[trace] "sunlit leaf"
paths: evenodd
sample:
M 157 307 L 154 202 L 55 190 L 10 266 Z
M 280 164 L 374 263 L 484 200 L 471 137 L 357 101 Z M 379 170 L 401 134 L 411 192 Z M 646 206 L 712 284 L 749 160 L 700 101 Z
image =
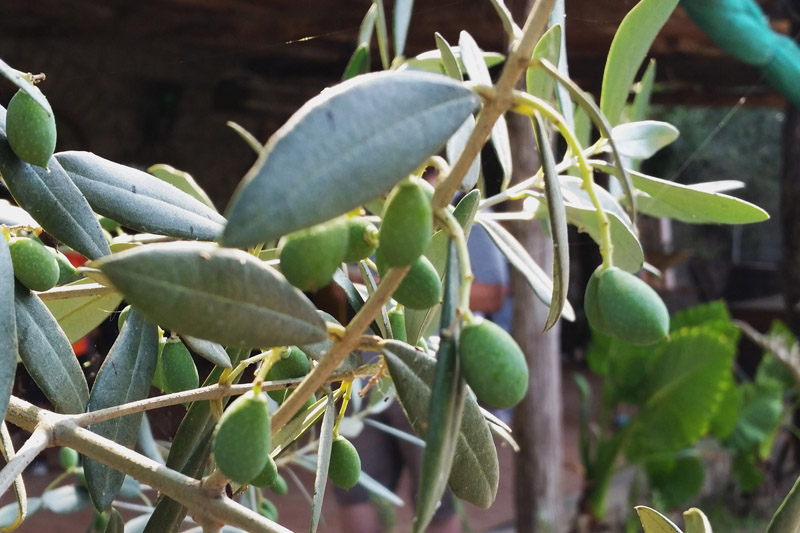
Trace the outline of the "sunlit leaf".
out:
M 414 3 L 413 0 L 396 0 L 394 7 L 394 35 L 395 57 L 401 57 L 404 55 L 406 40 Z
M 532 63 L 539 59 L 545 59 L 557 66 L 561 54 L 562 34 L 562 26 L 557 24 L 553 26 L 541 37 L 534 50 Z M 548 102 L 552 101 L 555 85 L 553 78 L 546 72 L 542 69 L 535 66 L 530 66 L 526 72 L 526 88 L 527 92 Z
M 638 122 L 632 122 L 619 125 L 612 129 L 612 134 L 620 154 L 626 157 L 638 159 L 646 159 L 651 157 L 659 150 L 675 141 L 679 135 L 677 128 L 665 122 L 646 120 Z
M 118 307 L 122 300 L 122 294 L 114 293 L 59 299 L 46 300 L 45 304 L 57 321 L 72 344 L 99 326 Z M 83 279 L 64 286 L 67 287 L 77 287 L 93 282 L 88 279 Z
M 168 164 L 158 164 L 148 167 L 147 172 L 190 195 L 210 208 L 216 210 L 213 202 L 209 196 L 189 173 L 176 169 Z
M 657 511 L 648 507 L 642 506 L 638 506 L 634 508 L 638 514 L 645 533 L 683 533 L 676 525 L 663 515 Z
M 310 101 L 271 138 L 258 160 L 238 188 L 228 209 L 229 221 L 222 238 L 224 246 L 242 247 L 268 241 L 285 234 L 335 217 L 380 196 L 420 166 L 431 154 L 436 153 L 478 105 L 478 97 L 462 85 L 444 76 L 406 71 L 375 73 L 359 76 L 324 92 Z M 311 189 L 326 201 L 312 206 L 308 194 Z
M 713 533 L 711 525 L 705 514 L 699 508 L 691 508 L 683 513 L 684 521 L 686 529 L 686 533 Z
M 370 62 L 369 45 L 362 43 L 356 48 L 346 66 L 341 80 L 344 81 L 369 72 L 370 68 Z

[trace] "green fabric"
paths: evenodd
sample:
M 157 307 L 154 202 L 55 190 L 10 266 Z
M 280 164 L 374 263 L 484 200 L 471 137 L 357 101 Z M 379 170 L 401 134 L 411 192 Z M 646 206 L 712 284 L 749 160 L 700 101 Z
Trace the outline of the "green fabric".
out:
M 690 17 L 712 41 L 722 49 L 743 62 L 759 68 L 767 81 L 794 105 L 800 107 L 800 49 L 793 40 L 772 30 L 767 17 L 754 0 L 681 0 L 681 5 Z

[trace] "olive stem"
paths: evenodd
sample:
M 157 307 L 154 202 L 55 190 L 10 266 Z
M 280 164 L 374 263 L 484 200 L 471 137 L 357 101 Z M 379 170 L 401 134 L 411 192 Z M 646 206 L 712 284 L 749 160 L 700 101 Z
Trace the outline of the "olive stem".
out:
M 527 93 L 515 91 L 513 111 L 531 117 L 538 112 L 556 127 L 576 157 L 582 181 L 582 188 L 586 192 L 595 208 L 595 214 L 601 233 L 600 251 L 603 258 L 603 269 L 613 266 L 612 258 L 613 244 L 611 238 L 610 221 L 597 196 L 594 187 L 593 171 L 578 140 L 569 128 L 561 114 L 545 101 Z M 481 86 L 476 86 L 477 91 L 485 91 L 491 89 Z
M 42 301 L 47 301 L 83 297 L 100 296 L 119 292 L 115 288 L 97 283 L 92 283 L 75 286 L 68 286 L 55 287 L 47 291 L 36 293 Z
M 282 356 L 282 349 L 272 349 L 265 352 L 269 354 L 269 356 L 263 359 L 261 365 L 258 370 L 255 378 L 253 382 L 253 394 L 260 394 L 262 389 L 262 385 L 267 374 L 271 368 Z
M 518 81 L 528 67 L 536 44 L 548 22 L 555 0 L 536 0 L 529 13 L 520 36 L 511 42 L 509 54 L 502 72 L 494 89 L 492 98 L 488 99 L 478 117 L 476 124 L 461 153 L 445 180 L 436 188 L 432 202 L 433 209 L 442 208 L 448 205 L 474 160 L 480 152 L 498 118 L 513 107 L 513 92 Z
M 336 420 L 333 430 L 333 438 L 335 439 L 338 435 L 339 426 L 344 416 L 351 397 L 352 391 L 352 381 L 345 380 L 344 382 L 343 380 L 340 387 L 343 391 L 342 398 L 342 402 L 339 413 Z
M 436 214 L 437 218 L 445 224 L 445 230 L 456 243 L 461 273 L 460 298 L 458 309 L 459 316 L 465 316 L 470 313 L 470 303 L 471 287 L 474 277 L 472 272 L 467 242 L 463 229 L 453 214 L 446 209 L 437 209 Z

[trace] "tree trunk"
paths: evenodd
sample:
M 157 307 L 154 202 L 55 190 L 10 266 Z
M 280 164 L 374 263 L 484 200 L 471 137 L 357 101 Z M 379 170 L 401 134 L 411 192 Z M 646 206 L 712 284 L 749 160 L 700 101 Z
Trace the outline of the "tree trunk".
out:
M 528 393 L 516 409 L 514 421 L 514 435 L 522 450 L 516 457 L 515 484 L 515 507 L 517 530 L 521 533 L 557 532 L 561 510 L 561 471 L 563 462 L 560 339 L 560 323 L 546 333 L 542 332 L 548 312 L 547 307 L 537 299 L 523 277 L 512 268 L 511 277 L 511 290 L 514 312 L 512 333 L 526 355 L 531 375 Z M 529 120 L 521 116 L 509 116 L 509 126 L 512 142 L 515 180 L 528 177 L 538 170 L 539 165 L 532 128 Z M 544 235 L 538 222 L 522 221 L 513 224 L 511 230 L 537 263 L 546 270 L 551 270 L 553 261 L 552 241 Z

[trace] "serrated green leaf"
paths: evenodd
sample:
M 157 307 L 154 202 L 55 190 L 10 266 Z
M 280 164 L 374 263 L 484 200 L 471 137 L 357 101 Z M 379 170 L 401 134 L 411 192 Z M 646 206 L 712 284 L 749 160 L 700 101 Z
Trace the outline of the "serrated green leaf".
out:
M 40 89 L 31 83 L 27 78 L 23 76 L 23 73 L 15 69 L 0 59 L 0 74 L 26 93 L 50 115 L 53 115 L 52 108 Z
M 44 508 L 56 514 L 72 514 L 87 508 L 91 505 L 89 496 L 83 488 L 73 485 L 67 485 L 50 490 L 43 493 L 41 499 Z
M 532 120 L 537 146 L 543 169 L 548 212 L 554 252 L 553 271 L 553 289 L 549 311 L 544 330 L 546 331 L 553 327 L 562 313 L 565 305 L 569 284 L 569 246 L 567 230 L 567 214 L 561 191 L 561 185 L 547 131 L 538 113 Z
M 15 378 L 18 355 L 18 343 L 15 308 L 15 284 L 12 263 L 8 245 L 4 235 L 0 232 L 0 420 L 4 419 Z
M 620 154 L 626 157 L 637 159 L 648 159 L 661 149 L 675 141 L 679 135 L 678 129 L 666 122 L 647 120 L 627 123 L 614 126 L 611 133 Z
M 456 312 L 460 295 L 461 275 L 457 247 L 453 240 L 449 240 L 440 327 L 442 331 L 448 331 L 447 335 L 442 335 L 436 358 L 436 366 L 433 378 L 428 420 L 428 428 L 425 439 L 416 510 L 412 532 L 426 531 L 447 485 L 448 475 L 451 470 L 458 443 L 466 397 L 466 385 L 460 373 L 457 341 L 460 329 L 456 324 Z
M 635 77 L 655 38 L 674 10 L 680 0 L 641 0 L 623 19 L 613 39 L 607 58 L 603 77 L 600 108 L 612 125 L 617 125 Z
M 82 370 L 69 341 L 55 319 L 38 296 L 18 284 L 15 288 L 15 308 L 19 355 L 28 372 L 39 387 L 58 412 L 69 414 L 81 413 L 85 410 L 89 395 L 88 386 Z
M 134 307 L 130 312 L 119 336 L 112 347 L 98 373 L 92 388 L 87 410 L 94 411 L 116 406 L 146 398 L 149 394 L 158 356 L 159 335 L 157 326 L 147 321 Z M 110 506 L 124 482 L 125 474 L 93 459 L 85 457 L 83 462 L 89 494 L 96 509 L 102 512 Z M 90 425 L 88 430 L 132 449 L 138 438 L 142 415 L 138 413 Z
M 711 525 L 706 516 L 699 508 L 691 508 L 683 513 L 684 521 L 686 529 L 686 533 L 713 533 Z
M 702 188 L 702 184 L 694 185 L 685 185 L 657 178 L 636 172 L 629 172 L 635 187 L 650 196 L 646 197 L 639 196 L 639 209 L 643 212 L 657 216 L 664 216 L 687 223 L 710 224 L 744 224 L 761 222 L 770 219 L 769 214 L 760 207 L 740 199 L 720 193 L 707 191 Z
M 413 0 L 396 0 L 394 7 L 394 35 L 395 57 L 401 57 L 404 55 L 406 40 L 414 3 Z
M 89 152 L 68 151 L 56 154 L 56 158 L 96 212 L 138 232 L 154 233 L 178 238 L 208 240 L 215 240 L 220 234 L 226 220 L 214 210 L 187 193 L 148 173 L 107 160 Z
M 213 201 L 203 189 L 196 181 L 191 174 L 177 169 L 167 164 L 158 164 L 148 167 L 147 172 L 186 193 L 193 197 L 211 209 L 216 211 Z
M 237 189 L 228 210 L 229 220 L 221 240 L 224 245 L 237 247 L 257 244 L 335 217 L 380 196 L 416 169 L 432 154 L 438 151 L 479 104 L 477 96 L 462 85 L 444 76 L 406 71 L 365 74 L 340 84 L 308 102 L 270 139 L 258 160 Z M 327 200 L 312 207 L 308 195 L 309 189 Z
M 471 81 L 484 85 L 492 85 L 490 73 L 483 59 L 483 52 L 469 33 L 462 31 L 459 37 L 459 48 L 465 69 Z M 503 178 L 500 190 L 504 190 L 510 182 L 512 171 L 512 160 L 508 128 L 505 118 L 501 115 L 492 127 L 490 139 L 503 172 Z
M 360 75 L 368 73 L 370 69 L 370 62 L 369 45 L 365 43 L 361 43 L 354 51 L 350 58 L 342 76 L 342 81 L 345 81 Z
M 557 66 L 561 54 L 562 34 L 562 28 L 560 24 L 556 24 L 546 31 L 539 40 L 534 50 L 532 58 L 532 65 L 536 60 L 545 59 Z M 535 66 L 530 66 L 526 72 L 526 91 L 532 95 L 549 102 L 553 100 L 555 85 L 553 78 L 542 69 Z
M 147 245 L 104 258 L 95 264 L 130 303 L 153 322 L 176 332 L 231 346 L 265 347 L 295 345 L 321 341 L 327 338 L 325 326 L 312 303 L 273 269 L 249 254 L 239 250 L 219 248 L 213 244 L 186 242 Z
M 180 335 L 181 339 L 190 350 L 215 365 L 225 368 L 232 368 L 230 358 L 224 348 L 220 344 L 187 335 Z
M 480 410 L 473 395 L 469 394 L 466 400 L 456 452 L 448 480 L 448 484 L 455 495 L 482 508 L 488 508 L 495 500 L 499 478 L 499 466 L 496 451 L 488 425 Z M 404 343 L 396 341 L 386 341 L 381 347 L 402 405 L 415 432 L 421 436 L 425 436 L 430 403 L 431 390 L 435 369 L 435 359 Z
M 315 533 L 317 529 L 321 515 L 323 500 L 327 483 L 333 437 L 333 431 L 337 417 L 335 406 L 332 394 L 328 394 L 325 406 L 325 412 L 320 430 L 314 486 L 311 518 L 310 533 Z
M 4 133 L 0 132 L 0 174 L 17 203 L 26 211 L 51 235 L 90 259 L 95 259 L 110 253 L 110 249 L 100 226 L 86 199 L 69 178 L 67 174 L 58 162 L 52 158 L 49 163 L 49 170 L 23 162 L 12 151 Z
M 498 223 L 487 218 L 478 218 L 477 222 L 486 229 L 490 237 L 507 259 L 510 265 L 517 269 L 525 278 L 537 297 L 546 305 L 550 306 L 553 292 L 553 282 L 541 267 L 537 265 L 530 255 L 510 233 Z M 565 320 L 575 321 L 575 313 L 569 302 L 565 302 L 562 315 Z
M 122 294 L 115 293 L 50 300 L 44 302 L 59 324 L 72 344 L 96 328 L 118 307 L 122 300 Z M 82 279 L 64 286 L 67 287 L 77 287 L 93 282 L 88 279 Z
M 645 533 L 682 533 L 680 529 L 671 521 L 663 515 L 657 511 L 648 507 L 642 506 L 637 506 L 635 508 L 643 527 Z

